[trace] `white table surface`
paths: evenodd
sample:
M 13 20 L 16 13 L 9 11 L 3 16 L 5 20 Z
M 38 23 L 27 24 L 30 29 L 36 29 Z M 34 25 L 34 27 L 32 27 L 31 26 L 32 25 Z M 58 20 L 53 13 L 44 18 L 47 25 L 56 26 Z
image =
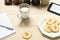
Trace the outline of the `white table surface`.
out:
M 34 7 L 34 6 L 32 6 L 30 7 L 30 15 L 29 15 L 29 19 L 27 19 L 26 21 L 23 20 L 21 18 L 20 19 L 19 18 L 17 18 L 17 14 L 19 13 L 19 7 L 17 6 L 12 5 L 12 6 L 6 6 L 4 5 L 4 0 L 0 0 L 0 13 L 7 13 L 16 31 L 16 33 L 11 35 L 1 40 L 24 40 L 21 35 L 23 30 L 29 31 L 29 32 L 32 32 L 32 36 L 30 40 L 60 40 L 60 37 L 54 39 L 52 39 L 42 35 L 41 32 L 39 31 L 39 29 L 38 29 L 38 24 L 40 22 L 39 20 L 40 20 L 41 16 L 45 14 L 49 14 L 50 12 L 47 11 L 47 9 L 48 7 Z M 59 3 L 60 4 L 60 0 L 50 0 L 54 2 Z M 27 23 L 26 22 L 27 22 Z M 22 24 L 23 23 L 23 24 Z M 24 23 L 25 23 L 25 24 Z M 24 24 L 24 25 L 23 25 Z

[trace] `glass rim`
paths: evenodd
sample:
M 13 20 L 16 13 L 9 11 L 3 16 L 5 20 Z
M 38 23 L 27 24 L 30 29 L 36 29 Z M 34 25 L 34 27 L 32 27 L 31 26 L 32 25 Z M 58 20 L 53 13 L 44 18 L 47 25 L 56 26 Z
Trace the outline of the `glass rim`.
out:
M 19 8 L 26 7 L 28 7 L 29 9 L 30 5 L 26 3 L 23 3 L 19 5 Z

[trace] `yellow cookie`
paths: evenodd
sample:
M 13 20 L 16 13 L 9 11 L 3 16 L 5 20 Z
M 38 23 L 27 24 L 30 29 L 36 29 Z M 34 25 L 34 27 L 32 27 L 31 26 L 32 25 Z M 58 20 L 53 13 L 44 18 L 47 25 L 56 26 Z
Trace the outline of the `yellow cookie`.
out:
M 23 31 L 22 36 L 24 39 L 28 39 L 32 37 L 32 33 L 30 32 L 24 32 Z
M 49 25 L 45 25 L 44 28 L 45 31 L 50 33 L 51 32 L 51 28 L 50 30 Z
M 54 32 L 58 32 L 59 30 L 59 26 L 55 24 L 54 24 L 50 26 L 51 30 Z
M 55 22 L 55 18 L 47 18 L 46 20 L 47 24 L 54 24 Z

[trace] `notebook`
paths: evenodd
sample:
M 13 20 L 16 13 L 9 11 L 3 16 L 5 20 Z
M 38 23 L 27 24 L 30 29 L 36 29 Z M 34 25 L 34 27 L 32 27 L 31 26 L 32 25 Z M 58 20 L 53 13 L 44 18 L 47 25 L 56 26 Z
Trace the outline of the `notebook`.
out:
M 11 22 L 9 19 L 7 14 L 6 13 L 2 13 L 1 15 L 0 13 L 0 25 L 6 26 L 7 28 L 5 28 L 1 26 L 0 27 L 0 39 L 7 37 L 7 36 L 12 34 L 16 32 L 15 31 Z M 6 29 L 8 28 L 12 28 L 13 30 Z

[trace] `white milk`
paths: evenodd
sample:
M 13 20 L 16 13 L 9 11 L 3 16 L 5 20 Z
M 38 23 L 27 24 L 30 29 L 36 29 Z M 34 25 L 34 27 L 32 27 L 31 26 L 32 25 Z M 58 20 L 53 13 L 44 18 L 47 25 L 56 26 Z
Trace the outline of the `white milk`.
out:
M 20 10 L 21 13 L 21 17 L 25 19 L 26 18 L 28 18 L 29 12 L 29 8 L 27 7 L 22 7 Z

